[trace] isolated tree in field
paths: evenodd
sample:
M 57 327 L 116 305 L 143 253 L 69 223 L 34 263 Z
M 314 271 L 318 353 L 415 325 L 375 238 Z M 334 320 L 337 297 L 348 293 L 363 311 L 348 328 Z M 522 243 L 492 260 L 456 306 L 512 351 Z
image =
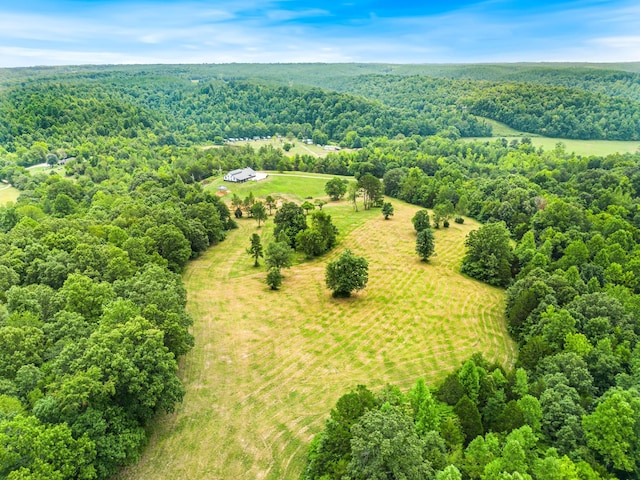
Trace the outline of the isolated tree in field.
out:
M 312 203 L 308 201 L 305 201 L 301 206 L 301 208 L 305 211 L 305 215 L 308 215 L 309 211 L 310 211 L 315 209 L 315 205 Z
M 323 206 L 327 204 L 327 202 L 321 199 L 315 199 L 313 204 L 319 208 L 319 210 L 322 210 Z
M 269 215 L 271 215 L 274 208 L 276 208 L 276 200 L 270 195 L 268 195 L 265 199 L 265 204 L 266 206 L 269 210 Z
M 427 228 L 423 230 L 418 232 L 416 240 L 416 251 L 422 260 L 422 261 L 426 262 L 433 255 L 435 247 L 435 241 L 433 232 L 431 228 Z
M 327 182 L 325 186 L 325 191 L 330 198 L 335 201 L 339 200 L 345 195 L 347 191 L 347 187 L 349 183 L 347 180 L 335 177 Z
M 503 222 L 484 224 L 480 229 L 470 232 L 465 242 L 467 250 L 461 266 L 461 272 L 495 286 L 507 286 L 511 280 L 511 264 L 514 257 L 510 243 L 510 233 Z
M 275 226 L 274 231 L 274 236 L 279 239 L 282 234 L 285 235 L 290 245 L 295 248 L 296 236 L 300 231 L 308 228 L 306 217 L 302 208 L 294 202 L 288 202 L 283 204 L 274 217 L 274 222 Z
M 385 220 L 388 220 L 389 216 L 393 216 L 394 214 L 394 209 L 393 205 L 389 202 L 385 202 L 382 207 L 382 213 L 384 216 Z
M 260 236 L 254 232 L 250 239 L 250 246 L 247 250 L 247 253 L 254 258 L 254 268 L 259 266 L 258 258 L 263 257 L 263 248 L 261 242 Z
M 280 269 L 275 267 L 271 267 L 268 272 L 266 278 L 266 282 L 269 287 L 273 290 L 277 290 L 281 286 L 283 277 Z
M 328 288 L 333 290 L 333 297 L 349 297 L 354 290 L 358 291 L 366 287 L 368 279 L 368 262 L 362 257 L 358 257 L 352 254 L 351 250 L 347 249 L 335 260 L 329 263 L 326 268 L 325 280 Z
M 267 214 L 265 206 L 263 202 L 259 201 L 252 205 L 251 210 L 251 214 L 253 218 L 257 220 L 258 224 L 258 228 L 261 226 L 261 222 L 267 220 Z
M 412 217 L 412 221 L 414 228 L 417 232 L 423 231 L 422 230 L 431 228 L 430 219 L 429 214 L 427 210 L 420 210 Z
M 275 268 L 279 269 L 284 268 L 289 268 L 292 263 L 292 259 L 293 251 L 287 242 L 281 241 L 268 243 L 265 253 L 265 263 L 271 268 Z

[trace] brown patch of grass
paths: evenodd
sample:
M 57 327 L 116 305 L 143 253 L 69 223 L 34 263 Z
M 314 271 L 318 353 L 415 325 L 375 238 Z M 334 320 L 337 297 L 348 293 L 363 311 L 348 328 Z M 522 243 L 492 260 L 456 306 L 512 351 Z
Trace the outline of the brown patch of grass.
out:
M 435 231 L 436 255 L 429 263 L 421 263 L 414 251 L 415 235 L 410 220 L 417 208 L 394 200 L 395 216 L 386 222 L 378 210 L 355 213 L 343 202 L 330 208 L 336 224 L 346 227 L 339 246 L 327 256 L 284 270 L 285 279 L 281 291 L 270 291 L 264 282 L 265 268 L 251 269 L 252 259 L 244 252 L 256 222 L 239 222 L 240 228 L 230 233 L 227 240 L 190 264 L 185 276 L 189 297 L 188 307 L 195 320 L 196 347 L 181 362 L 181 374 L 188 392 L 175 413 L 158 419 L 150 443 L 139 464 L 128 468 L 119 477 L 123 479 L 227 479 L 236 478 L 269 479 L 298 478 L 304 466 L 306 450 L 311 437 L 323 428 L 323 423 L 339 397 L 360 383 L 375 388 L 390 382 L 406 389 L 422 376 L 433 385 L 475 352 L 482 351 L 488 359 L 510 366 L 516 350 L 504 327 L 504 291 L 462 276 L 458 271 L 467 232 L 479 226 L 473 220 Z M 370 261 L 368 288 L 347 299 L 334 300 L 324 285 L 325 264 L 347 247 Z M 271 221 L 263 228 L 268 236 Z

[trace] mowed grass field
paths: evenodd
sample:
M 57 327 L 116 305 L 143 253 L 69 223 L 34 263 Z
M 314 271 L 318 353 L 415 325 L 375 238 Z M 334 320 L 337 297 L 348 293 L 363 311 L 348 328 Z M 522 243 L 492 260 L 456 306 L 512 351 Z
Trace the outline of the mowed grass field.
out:
M 451 228 L 436 230 L 436 256 L 428 263 L 421 263 L 414 252 L 415 234 L 410 220 L 418 208 L 393 200 L 396 215 L 386 222 L 378 210 L 354 212 L 346 202 L 332 202 L 324 207 L 341 231 L 339 246 L 322 258 L 297 264 L 283 272 L 285 276 L 281 291 L 271 291 L 264 282 L 265 267 L 252 268 L 252 259 L 245 253 L 251 233 L 259 232 L 265 241 L 272 236 L 272 218 L 259 231 L 252 219 L 243 219 L 227 239 L 190 264 L 184 276 L 188 294 L 188 308 L 194 319 L 195 348 L 181 360 L 181 375 L 187 391 L 183 402 L 174 413 L 159 418 L 140 463 L 121 472 L 119 479 L 297 479 L 304 468 L 305 456 L 311 437 L 321 430 L 336 400 L 360 383 L 376 389 L 390 382 L 406 390 L 421 376 L 433 385 L 477 351 L 509 367 L 515 358 L 515 347 L 507 333 L 504 320 L 504 291 L 462 276 L 458 272 L 467 233 L 480 225 L 468 220 L 462 225 L 452 223 Z M 346 248 L 369 260 L 369 282 L 367 288 L 348 299 L 334 300 L 324 284 L 325 265 Z M 292 196 L 306 197 L 306 191 L 297 191 Z
M 258 182 L 248 182 L 237 184 L 223 181 L 222 175 L 209 180 L 205 189 L 216 191 L 220 185 L 228 188 L 228 201 L 234 193 L 244 198 L 251 191 L 256 198 L 263 198 L 269 195 L 300 203 L 304 202 L 306 198 L 323 198 L 328 201 L 324 188 L 327 182 L 334 177 L 342 178 L 348 181 L 354 181 L 354 177 L 343 177 L 332 175 L 298 172 L 267 172 L 269 177 Z
M 0 205 L 4 205 L 9 202 L 15 202 L 21 192 L 15 188 L 2 183 L 0 183 Z
M 271 145 L 272 147 L 282 149 L 284 154 L 291 157 L 297 155 L 309 155 L 317 157 L 325 157 L 331 150 L 327 150 L 323 147 L 313 144 L 308 144 L 304 143 L 298 139 L 289 140 L 286 138 L 281 138 L 273 137 L 270 139 L 241 141 L 233 142 L 232 145 L 251 145 L 256 150 L 263 146 Z M 284 144 L 287 143 L 291 144 L 290 151 L 284 151 Z M 350 151 L 350 149 L 344 149 L 342 150 Z
M 535 147 L 542 147 L 546 152 L 554 149 L 558 143 L 564 144 L 567 152 L 572 152 L 578 155 L 587 156 L 604 156 L 617 153 L 636 153 L 640 152 L 640 141 L 621 141 L 599 140 L 579 140 L 545 137 L 516 130 L 502 123 L 489 119 L 483 118 L 483 120 L 492 126 L 493 132 L 493 137 L 483 137 L 467 138 L 467 140 L 494 141 L 498 138 L 506 138 L 509 142 L 515 139 L 520 140 L 524 137 L 529 137 Z

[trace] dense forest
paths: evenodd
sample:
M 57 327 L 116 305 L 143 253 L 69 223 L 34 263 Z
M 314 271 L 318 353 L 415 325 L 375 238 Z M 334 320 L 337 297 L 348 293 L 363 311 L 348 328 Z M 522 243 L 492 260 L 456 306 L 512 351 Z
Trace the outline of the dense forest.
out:
M 469 361 L 430 394 L 419 382 L 409 393 L 392 387 L 377 394 L 360 389 L 344 396 L 332 411 L 324 432 L 318 436 L 311 447 L 306 478 L 370 478 L 359 454 L 364 449 L 375 457 L 366 464 L 389 469 L 410 478 L 463 478 L 444 474 L 449 463 L 466 478 L 608 478 L 636 478 L 638 467 L 637 429 L 640 424 L 640 400 L 635 379 L 638 348 L 638 253 L 640 219 L 638 205 L 639 154 L 581 158 L 568 154 L 560 147 L 550 152 L 538 152 L 526 141 L 509 145 L 499 140 L 492 143 L 467 143 L 432 136 L 418 144 L 416 139 L 377 142 L 376 151 L 385 151 L 389 160 L 384 177 L 385 193 L 432 209 L 450 203 L 458 213 L 485 221 L 463 262 L 462 271 L 493 284 L 508 286 L 506 316 L 510 332 L 521 346 L 515 371 L 507 371 L 478 357 Z M 390 442 L 411 441 L 412 451 L 386 450 L 379 443 L 386 440 Z M 370 428 L 380 428 L 380 436 L 372 436 Z M 516 240 L 515 249 L 510 246 L 509 238 Z M 405 460 L 394 465 L 396 456 Z
M 342 67 L 326 65 L 252 66 L 176 66 L 43 68 L 36 82 L 22 69 L 0 71 L 0 141 L 10 151 L 29 147 L 36 141 L 77 144 L 82 139 L 119 135 L 138 138 L 150 144 L 177 144 L 183 146 L 231 138 L 291 133 L 309 139 L 315 134 L 324 141 L 344 142 L 347 135 L 362 137 L 435 134 L 448 128 L 462 137 L 489 136 L 492 130 L 481 118 L 489 118 L 530 133 L 563 138 L 623 140 L 636 140 L 640 134 L 640 106 L 638 73 L 590 68 L 475 66 L 369 66 L 356 64 Z M 88 118 L 95 119 L 95 125 L 81 124 Z
M 640 323 L 640 154 L 579 157 L 559 146 L 549 152 L 534 148 L 529 140 L 464 141 L 459 135 L 487 128 L 471 114 L 540 122 L 535 128 L 586 131 L 585 135 L 615 135 L 638 138 L 638 105 L 601 86 L 601 93 L 539 83 L 493 83 L 412 76 L 343 76 L 363 93 L 343 93 L 241 79 L 187 78 L 205 67 L 97 68 L 93 71 L 3 72 L 0 94 L 0 178 L 21 190 L 18 202 L 0 208 L 0 476 L 8 478 L 106 478 L 139 455 L 147 434 L 145 428 L 158 412 L 171 411 L 184 395 L 177 373 L 177 359 L 193 346 L 181 274 L 188 261 L 222 240 L 235 225 L 226 204 L 202 189 L 200 181 L 221 171 L 243 166 L 383 178 L 384 194 L 427 208 L 448 209 L 485 223 L 469 241 L 462 272 L 506 289 L 506 322 L 520 348 L 516 366 L 510 370 L 475 356 L 431 390 L 420 379 L 408 393 L 390 385 L 378 393 L 358 386 L 338 400 L 323 430 L 311 444 L 305 478 L 375 478 L 375 472 L 390 471 L 397 478 L 554 478 L 636 478 L 640 467 Z M 290 157 L 271 147 L 199 147 L 231 137 L 272 135 L 278 133 L 351 144 L 357 150 L 330 154 L 323 158 L 306 155 Z M 30 174 L 25 166 L 65 159 L 63 174 Z
M 148 145 L 189 145 L 214 142 L 222 143 L 223 138 L 240 138 L 290 133 L 300 138 L 311 138 L 315 135 L 321 139 L 320 143 L 349 141 L 347 146 L 361 146 L 353 138 L 404 135 L 431 135 L 451 125 L 467 136 L 490 135 L 490 128 L 464 112 L 454 111 L 444 115 L 440 107 L 428 112 L 387 106 L 379 102 L 350 94 L 329 92 L 315 88 L 286 87 L 239 81 L 212 80 L 196 84 L 186 80 L 160 78 L 150 76 L 109 78 L 101 75 L 97 79 L 81 82 L 70 79 L 17 86 L 9 89 L 0 97 L 0 141 L 8 151 L 18 151 L 20 147 L 27 148 L 37 142 L 68 146 L 104 138 L 122 137 L 136 138 Z

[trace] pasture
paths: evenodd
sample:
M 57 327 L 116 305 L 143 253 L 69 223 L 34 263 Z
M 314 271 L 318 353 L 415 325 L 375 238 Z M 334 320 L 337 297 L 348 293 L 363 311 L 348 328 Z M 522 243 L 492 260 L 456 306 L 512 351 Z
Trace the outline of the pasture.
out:
M 302 203 L 307 197 L 318 198 L 327 197 L 324 189 L 327 181 L 337 176 L 313 173 L 293 172 L 267 172 L 269 176 L 262 181 L 256 182 L 251 181 L 237 184 L 223 181 L 221 176 L 209 180 L 205 188 L 215 190 L 222 185 L 228 188 L 228 200 L 234 194 L 244 197 L 251 191 L 255 197 L 264 197 L 270 195 Z M 350 181 L 354 181 L 353 177 L 339 177 Z
M 557 143 L 562 143 L 565 147 L 566 152 L 584 156 L 604 156 L 617 153 L 636 153 L 640 152 L 640 141 L 622 141 L 600 140 L 580 140 L 557 138 L 545 137 L 516 130 L 502 123 L 490 119 L 482 118 L 486 123 L 491 125 L 493 129 L 493 137 L 482 137 L 466 138 L 466 140 L 489 141 L 494 141 L 498 138 L 504 138 L 510 142 L 513 140 L 520 140 L 524 137 L 529 137 L 536 148 L 541 147 L 546 151 L 555 150 Z
M 324 157 L 330 152 L 323 147 L 313 144 L 309 145 L 297 139 L 290 140 L 284 137 L 280 138 L 272 137 L 271 139 L 261 140 L 236 141 L 230 145 L 251 145 L 256 150 L 263 146 L 270 145 L 283 151 L 285 155 L 292 157 L 296 155 L 310 155 L 316 157 Z M 289 142 L 292 146 L 288 152 L 284 150 L 284 144 Z M 350 149 L 340 149 L 343 150 L 350 151 Z
M 504 291 L 463 276 L 458 272 L 467 233 L 479 225 L 471 220 L 435 231 L 436 254 L 429 263 L 421 263 L 415 253 L 415 234 L 410 220 L 418 208 L 392 199 L 396 214 L 385 222 L 379 209 L 356 212 L 345 201 L 331 202 L 324 207 L 340 230 L 339 245 L 324 257 L 295 264 L 291 269 L 283 271 L 285 278 L 280 291 L 271 291 L 264 282 L 265 267 L 252 268 L 252 259 L 245 253 L 251 233 L 259 232 L 265 245 L 272 234 L 272 217 L 260 230 L 253 219 L 242 219 L 226 240 L 189 264 L 184 279 L 188 293 L 188 309 L 194 320 L 195 348 L 181 360 L 181 376 L 186 388 L 186 397 L 175 413 L 159 417 L 141 461 L 120 473 L 119 479 L 297 479 L 304 467 L 305 455 L 312 436 L 320 430 L 338 398 L 360 383 L 376 389 L 390 382 L 406 390 L 421 376 L 434 385 L 476 351 L 509 367 L 515 359 L 515 346 L 507 334 L 504 318 Z M 325 265 L 347 247 L 369 261 L 369 286 L 350 299 L 333 299 L 324 284 Z M 304 198 L 320 191 L 318 180 L 306 179 L 293 191 L 294 180 L 288 177 L 272 177 L 272 183 L 250 183 L 241 186 L 263 194 L 265 184 L 279 189 L 278 182 L 290 181 L 288 198 Z
M 20 194 L 20 191 L 13 187 L 0 182 L 0 205 L 3 205 L 9 202 L 15 202 Z

